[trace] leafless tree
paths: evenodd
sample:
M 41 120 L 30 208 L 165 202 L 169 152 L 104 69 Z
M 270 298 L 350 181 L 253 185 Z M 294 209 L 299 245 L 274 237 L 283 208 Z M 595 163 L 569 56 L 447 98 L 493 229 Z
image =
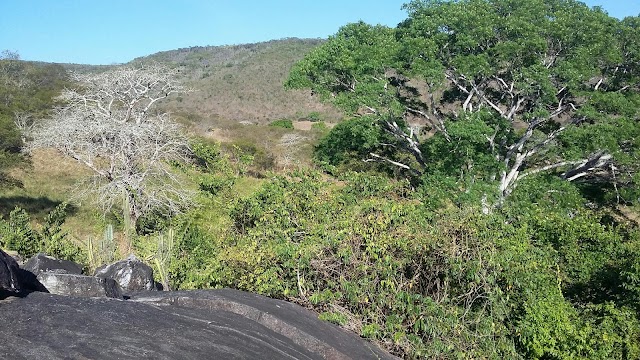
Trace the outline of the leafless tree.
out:
M 187 160 L 189 156 L 188 142 L 179 125 L 172 121 L 169 114 L 155 111 L 154 107 L 158 102 L 174 93 L 180 93 L 188 91 L 175 80 L 176 71 L 160 65 L 148 65 L 136 67 L 127 66 L 96 74 L 72 74 L 72 79 L 78 82 L 79 88 L 64 90 L 60 98 L 65 104 L 48 119 L 41 122 L 31 132 L 28 150 L 39 148 L 53 148 L 91 169 L 95 175 L 85 182 L 79 195 L 93 199 L 107 211 L 122 203 L 124 218 L 132 228 L 139 217 L 151 211 L 158 211 L 166 215 L 171 215 L 181 212 L 188 204 L 192 193 L 186 190 L 170 167 L 170 162 Z

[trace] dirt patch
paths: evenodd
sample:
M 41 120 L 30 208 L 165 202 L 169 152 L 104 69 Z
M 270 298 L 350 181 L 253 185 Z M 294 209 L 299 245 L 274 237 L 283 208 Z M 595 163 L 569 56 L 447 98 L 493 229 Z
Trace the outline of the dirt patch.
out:
M 640 225 L 640 213 L 639 213 L 632 208 L 631 207 L 623 206 L 618 206 L 618 209 L 623 216 L 627 219 L 634 222 L 639 225 Z
M 313 123 L 314 122 L 308 121 L 294 121 L 293 123 L 294 129 L 299 130 L 307 131 L 311 130 Z

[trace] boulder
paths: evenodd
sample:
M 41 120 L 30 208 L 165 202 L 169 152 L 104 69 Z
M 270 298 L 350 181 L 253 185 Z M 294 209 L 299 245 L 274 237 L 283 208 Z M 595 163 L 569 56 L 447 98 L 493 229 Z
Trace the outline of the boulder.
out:
M 5 249 L 4 251 L 10 256 L 15 259 L 19 266 L 20 266 L 24 263 L 24 259 L 23 258 L 17 251 L 7 250 Z
M 133 293 L 131 300 L 119 301 L 108 299 L 64 297 L 49 294 L 35 293 L 0 305 L 0 337 L 2 341 L 0 348 L 0 358 L 11 359 L 252 359 L 397 359 L 374 345 L 332 324 L 319 320 L 318 315 L 294 304 L 236 290 L 211 290 L 168 292 L 147 292 Z
M 0 299 L 3 299 L 9 296 L 24 296 L 33 291 L 47 292 L 47 289 L 39 282 L 34 274 L 26 270 L 20 268 L 15 258 L 0 249 Z
M 10 295 L 18 295 L 23 289 L 20 279 L 20 269 L 15 259 L 0 249 L 0 299 Z
M 114 279 L 124 291 L 155 290 L 157 289 L 153 276 L 153 269 L 141 261 L 133 255 L 130 255 L 127 259 L 116 262 L 109 265 L 102 266 L 96 270 L 95 275 L 97 277 Z
M 62 260 L 51 257 L 43 253 L 38 253 L 29 259 L 22 267 L 24 269 L 31 272 L 36 275 L 42 272 L 51 272 L 81 275 L 82 273 L 82 266 L 72 261 Z
M 40 283 L 52 294 L 80 297 L 96 297 L 124 299 L 120 288 L 115 280 L 108 278 L 103 278 L 72 274 L 53 272 L 41 272 L 36 276 Z

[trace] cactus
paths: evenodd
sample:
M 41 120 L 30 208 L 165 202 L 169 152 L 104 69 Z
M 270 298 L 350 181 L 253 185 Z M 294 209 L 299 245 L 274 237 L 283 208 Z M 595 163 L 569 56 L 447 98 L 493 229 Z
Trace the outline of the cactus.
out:
M 157 234 L 157 246 L 156 253 L 154 256 L 154 261 L 162 284 L 165 290 L 169 290 L 169 278 L 168 269 L 174 244 L 175 234 L 175 230 L 171 228 L 164 234 Z
M 97 241 L 94 237 L 90 236 L 88 239 L 87 247 L 88 253 L 89 266 L 94 269 L 104 264 L 112 263 L 115 259 L 116 245 L 114 239 L 113 225 L 109 224 L 105 228 L 102 238 Z

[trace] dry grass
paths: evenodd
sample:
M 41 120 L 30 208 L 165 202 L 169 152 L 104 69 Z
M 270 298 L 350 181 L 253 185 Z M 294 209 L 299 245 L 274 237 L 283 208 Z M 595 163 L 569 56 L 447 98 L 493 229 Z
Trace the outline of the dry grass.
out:
M 283 85 L 293 64 L 319 44 L 319 40 L 283 39 L 264 43 L 217 47 L 201 47 L 175 50 L 151 55 L 145 59 L 179 66 L 184 74 L 183 81 L 196 91 L 172 98 L 163 105 L 172 112 L 190 114 L 205 120 L 209 118 L 228 120 L 235 122 L 247 121 L 259 124 L 266 124 L 274 120 L 284 118 L 295 120 L 303 120 L 313 113 L 320 114 L 324 120 L 337 122 L 343 115 L 332 106 L 322 103 L 308 91 L 286 91 Z
M 34 217 L 36 222 L 41 222 L 47 214 L 62 202 L 71 200 L 70 204 L 69 215 L 64 227 L 76 242 L 83 243 L 89 235 L 101 234 L 103 222 L 97 209 L 86 202 L 77 201 L 73 197 L 78 181 L 90 175 L 90 171 L 77 162 L 63 157 L 53 150 L 37 150 L 31 156 L 32 165 L 27 168 L 13 170 L 12 176 L 21 181 L 23 186 L 18 188 L 3 189 L 0 193 L 0 213 L 6 217 L 10 211 L 17 206 L 26 210 Z
M 310 131 L 314 123 L 310 121 L 297 121 L 293 122 L 294 129 L 299 130 L 306 131 Z

